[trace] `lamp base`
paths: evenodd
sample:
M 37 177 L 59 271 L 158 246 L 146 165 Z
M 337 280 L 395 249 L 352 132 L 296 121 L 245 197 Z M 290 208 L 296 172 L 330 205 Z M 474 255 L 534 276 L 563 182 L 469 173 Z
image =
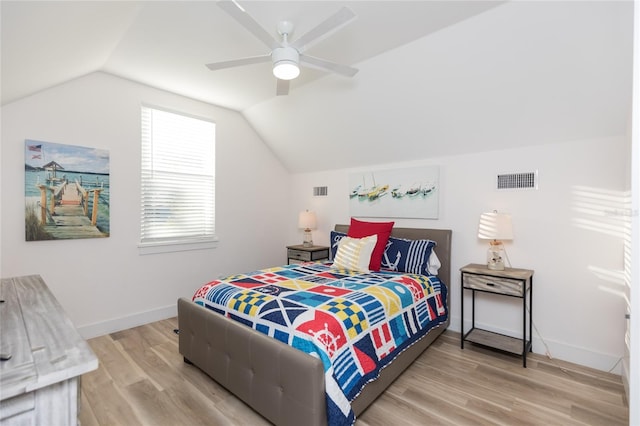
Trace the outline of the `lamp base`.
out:
M 311 247 L 315 244 L 313 244 L 311 230 L 309 229 L 305 229 L 304 234 L 303 247 Z
M 494 270 L 501 271 L 505 269 L 504 262 L 500 261 L 495 261 L 497 262 L 491 262 L 487 263 L 487 266 L 489 270 Z
M 493 270 L 501 271 L 505 269 L 504 258 L 504 248 L 503 244 L 499 241 L 490 241 L 490 246 L 487 251 L 487 265 L 488 269 Z

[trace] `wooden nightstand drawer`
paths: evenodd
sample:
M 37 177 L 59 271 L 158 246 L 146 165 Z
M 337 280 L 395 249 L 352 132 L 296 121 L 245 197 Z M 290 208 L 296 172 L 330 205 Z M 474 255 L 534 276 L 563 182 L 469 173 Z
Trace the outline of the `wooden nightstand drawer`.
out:
M 524 290 L 524 282 L 521 280 L 510 279 L 502 277 L 498 277 L 463 273 L 463 287 L 465 288 L 515 296 L 522 297 Z
M 329 259 L 329 247 L 325 246 L 313 246 L 307 247 L 303 245 L 294 245 L 290 246 L 287 246 L 287 264 L 316 261 L 324 261 Z
M 312 259 L 312 252 L 293 249 L 289 248 L 287 252 L 288 254 L 287 255 L 289 259 L 294 259 L 304 261 L 311 261 Z

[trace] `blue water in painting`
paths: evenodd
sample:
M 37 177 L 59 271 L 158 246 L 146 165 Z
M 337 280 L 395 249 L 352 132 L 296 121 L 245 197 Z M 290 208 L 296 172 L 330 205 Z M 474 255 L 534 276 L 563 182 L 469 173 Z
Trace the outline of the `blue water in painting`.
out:
M 104 188 L 100 193 L 98 207 L 98 211 L 97 226 L 102 233 L 110 233 L 109 207 L 110 203 L 110 188 L 109 175 L 105 174 L 94 174 L 64 171 L 65 172 L 58 171 L 57 177 L 61 178 L 64 177 L 70 182 L 77 180 L 82 182 L 82 186 L 86 189 L 90 189 L 98 187 Z M 46 179 L 50 176 L 51 171 L 25 171 L 25 196 L 28 201 L 34 201 L 39 202 L 40 198 L 40 190 L 37 185 L 46 183 Z M 91 212 L 93 207 L 93 197 L 89 197 L 89 212 Z

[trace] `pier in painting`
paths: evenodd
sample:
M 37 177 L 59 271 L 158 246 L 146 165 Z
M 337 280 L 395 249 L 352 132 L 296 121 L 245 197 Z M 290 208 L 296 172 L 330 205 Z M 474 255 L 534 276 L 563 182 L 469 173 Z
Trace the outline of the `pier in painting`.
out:
M 90 189 L 83 187 L 81 180 L 70 182 L 66 180 L 54 181 L 55 187 L 44 184 L 36 184 L 40 191 L 40 222 L 44 227 L 44 231 L 55 239 L 84 238 L 94 238 L 107 236 L 98 229 L 97 224 L 100 194 L 103 189 L 98 187 Z M 92 203 L 91 211 L 89 211 L 89 203 L 91 197 Z

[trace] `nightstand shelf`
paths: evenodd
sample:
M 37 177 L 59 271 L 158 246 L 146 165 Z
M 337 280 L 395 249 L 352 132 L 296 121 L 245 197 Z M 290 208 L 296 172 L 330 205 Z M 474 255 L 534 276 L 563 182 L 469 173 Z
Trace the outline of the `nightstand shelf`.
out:
M 504 335 L 486 330 L 475 328 L 473 328 L 465 335 L 464 340 L 470 342 L 489 347 L 521 356 L 523 352 L 522 339 Z M 530 341 L 526 342 L 530 345 Z
M 466 341 L 521 356 L 523 360 L 523 367 L 526 367 L 526 359 L 527 353 L 532 351 L 532 297 L 533 275 L 534 271 L 525 269 L 507 268 L 502 271 L 489 270 L 486 265 L 470 264 L 461 269 L 461 348 L 464 349 L 464 342 Z M 522 316 L 523 326 L 522 337 L 514 337 L 475 327 L 475 318 L 476 292 L 480 292 L 509 297 L 522 298 Z M 471 329 L 465 333 L 464 320 L 464 299 L 465 289 L 472 292 L 472 305 L 471 309 L 472 323 Z
M 325 246 L 312 246 L 308 247 L 303 245 L 292 245 L 287 247 L 287 264 L 316 261 L 324 261 L 329 259 L 329 247 Z

